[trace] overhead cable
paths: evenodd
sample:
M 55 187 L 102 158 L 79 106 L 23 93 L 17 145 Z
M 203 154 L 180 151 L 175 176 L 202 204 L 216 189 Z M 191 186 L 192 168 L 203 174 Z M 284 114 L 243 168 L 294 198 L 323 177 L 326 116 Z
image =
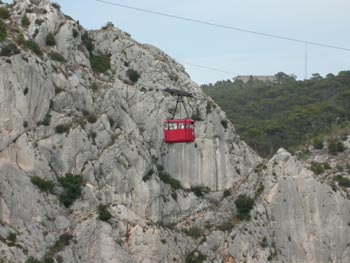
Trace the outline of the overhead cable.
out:
M 124 8 L 135 10 L 143 12 L 172 18 L 187 21 L 206 25 L 236 31 L 268 37 L 278 39 L 294 42 L 312 45 L 317 46 L 334 49 L 346 51 L 350 51 L 350 48 L 348 48 L 322 43 L 310 41 L 287 37 L 279 35 L 261 32 L 235 27 L 224 25 L 214 23 L 206 21 L 189 18 L 160 12 L 131 6 L 103 0 L 95 0 L 95 1 Z
M 226 71 L 226 70 L 214 68 L 213 67 L 209 67 L 201 65 L 191 63 L 183 61 L 181 61 L 182 64 L 186 64 L 187 65 L 196 67 L 205 69 L 219 72 L 224 73 L 235 75 L 239 75 L 238 73 Z

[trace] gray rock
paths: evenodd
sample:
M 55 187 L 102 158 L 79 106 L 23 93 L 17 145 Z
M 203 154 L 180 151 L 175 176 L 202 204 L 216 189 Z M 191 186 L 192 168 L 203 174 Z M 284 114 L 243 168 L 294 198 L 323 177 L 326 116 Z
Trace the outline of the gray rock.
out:
M 29 50 L 21 49 L 21 53 L 0 61 L 0 262 L 25 262 L 29 255 L 39 259 L 48 252 L 68 262 L 183 262 L 188 255 L 205 256 L 205 262 L 266 262 L 270 259 L 277 262 L 350 262 L 347 236 L 349 236 L 349 202 L 344 191 L 334 192 L 331 187 L 318 181 L 306 167 L 282 148 L 267 164 L 239 138 L 232 123 L 225 125 L 226 117 L 219 107 L 207 108 L 207 103 L 213 103 L 188 76 L 183 67 L 162 51 L 152 46 L 138 43 L 123 31 L 110 27 L 106 29 L 87 32 L 51 5 L 49 1 L 17 0 L 11 10 L 11 23 L 19 29 L 26 39 L 34 38 L 45 54 L 38 56 Z M 196 138 L 195 143 L 170 145 L 163 142 L 163 121 L 170 117 L 176 99 L 164 91 L 168 86 L 194 94 L 194 98 L 185 98 L 190 117 L 196 116 L 195 130 Z M 68 172 L 83 177 L 82 193 L 68 209 L 58 201 L 64 190 L 57 180 Z M 112 68 L 99 75 L 91 69 L 89 53 L 81 38 L 85 32 L 94 44 L 93 54 L 110 54 Z M 250 221 L 239 221 L 234 201 L 239 194 L 246 194 L 256 199 Z M 55 185 L 52 192 L 44 192 L 30 181 L 33 176 L 52 181 Z M 111 216 L 107 223 L 99 220 L 99 204 L 105 204 Z M 28 8 L 33 10 L 28 16 L 31 22 L 27 30 L 20 25 L 21 16 Z M 191 190 L 192 186 L 207 187 L 211 193 L 198 197 Z M 55 47 L 47 47 L 45 39 L 48 32 L 55 32 Z M 49 52 L 58 52 L 66 58 L 64 63 L 50 60 Z M 140 77 L 136 83 L 129 79 L 126 73 L 129 68 L 137 71 Z M 231 195 L 221 201 L 224 189 L 230 189 Z M 11 232 L 18 234 L 14 243 L 7 239 Z M 65 236 L 67 240 L 58 247 L 57 242 Z M 173 180 L 163 180 L 167 173 Z M 15 41 L 10 34 L 8 41 Z M 42 19 L 42 24 L 34 21 Z

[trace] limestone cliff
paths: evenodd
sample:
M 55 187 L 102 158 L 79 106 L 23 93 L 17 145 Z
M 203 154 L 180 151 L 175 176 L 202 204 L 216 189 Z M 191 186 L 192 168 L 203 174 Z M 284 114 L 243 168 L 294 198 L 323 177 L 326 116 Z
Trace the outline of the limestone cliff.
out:
M 0 262 L 246 262 L 320 262 L 327 259 L 333 262 L 349 262 L 347 242 L 349 215 L 349 202 L 339 193 L 334 193 L 329 186 L 316 180 L 311 172 L 283 149 L 266 164 L 237 135 L 232 124 L 226 120 L 224 112 L 192 82 L 182 66 L 154 46 L 137 43 L 126 33 L 110 25 L 95 31 L 87 31 L 72 19 L 62 14 L 58 6 L 47 1 L 18 0 L 12 5 L 0 5 L 9 11 L 9 16 L 3 17 L 7 35 L 0 46 Z M 196 119 L 194 143 L 169 145 L 163 143 L 163 121 L 171 116 L 175 105 L 175 98 L 162 90 L 169 87 L 193 93 L 195 98 L 186 98 L 189 114 Z M 238 220 L 234 201 L 240 193 L 256 199 L 250 221 Z M 112 218 L 103 218 L 106 209 Z M 73 175 L 70 182 L 63 181 Z

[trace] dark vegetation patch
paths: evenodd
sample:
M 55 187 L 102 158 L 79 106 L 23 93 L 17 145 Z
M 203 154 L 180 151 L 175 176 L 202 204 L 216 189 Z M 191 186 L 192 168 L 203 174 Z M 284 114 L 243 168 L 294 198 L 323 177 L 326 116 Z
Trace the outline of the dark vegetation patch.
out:
M 318 175 L 323 173 L 324 171 L 329 169 L 331 168 L 327 162 L 321 163 L 315 162 L 311 162 L 310 170 L 314 172 L 314 173 Z
M 56 126 L 55 128 L 55 132 L 60 134 L 69 132 L 70 129 L 72 125 L 72 123 L 69 123 L 65 124 L 61 124 Z
M 73 204 L 74 201 L 81 196 L 82 190 L 83 181 L 81 177 L 68 173 L 63 177 L 60 177 L 58 180 L 63 189 L 63 193 L 60 195 L 59 199 L 62 204 L 66 207 L 68 207 Z
M 131 82 L 134 83 L 136 83 L 140 77 L 139 73 L 136 71 L 132 69 L 128 69 L 126 72 L 126 74 Z
M 254 200 L 248 196 L 244 195 L 239 195 L 237 199 L 236 198 L 235 203 L 237 210 L 238 214 L 238 218 L 242 220 L 249 220 L 250 218 L 250 212 L 253 208 L 254 204 Z
M 246 83 L 239 81 L 219 81 L 214 84 L 202 85 L 203 91 L 213 98 L 216 103 L 226 112 L 228 119 L 234 123 L 240 137 L 263 156 L 269 157 L 282 147 L 292 151 L 307 143 L 312 144 L 315 138 L 321 138 L 325 136 L 332 136 L 342 130 L 349 134 L 350 130 L 350 71 L 342 71 L 337 75 L 329 74 L 324 79 L 316 73 L 310 80 L 298 81 L 283 73 L 276 74 L 276 82 L 267 83 L 252 78 Z M 341 148 L 336 147 L 329 152 L 337 154 Z M 322 144 L 319 140 L 315 145 L 317 149 L 322 148 Z
M 26 14 L 22 16 L 21 21 L 22 26 L 26 27 L 26 28 L 30 25 L 30 21 L 27 15 Z
M 206 194 L 210 192 L 210 188 L 205 186 L 193 186 L 192 185 L 191 190 L 197 197 L 202 197 Z
M 35 41 L 31 40 L 27 40 L 26 42 L 25 40 L 24 46 L 32 51 L 37 55 L 40 56 L 43 54 L 39 46 Z
M 52 5 L 55 9 L 60 10 L 61 8 L 61 7 L 57 2 L 53 2 L 55 3 L 52 3 Z
M 201 228 L 197 227 L 193 227 L 187 230 L 184 230 L 184 233 L 188 236 L 192 237 L 196 239 L 202 236 L 203 234 L 203 230 Z
M 7 36 L 7 32 L 6 25 L 3 21 L 4 20 L 0 19 L 0 42 L 4 41 L 5 40 Z
M 8 9 L 4 7 L 1 7 L 0 10 L 0 18 L 2 19 L 6 19 L 10 18 L 10 13 Z
M 206 256 L 202 255 L 200 252 L 194 251 L 186 255 L 185 260 L 186 263 L 201 263 L 205 261 L 206 260 Z
M 105 222 L 109 220 L 112 216 L 110 212 L 108 210 L 108 206 L 103 204 L 100 204 L 98 207 L 98 219 L 102 221 L 106 221 Z
M 159 177 L 162 182 L 171 186 L 173 190 L 183 189 L 182 185 L 181 184 L 177 179 L 173 178 L 166 172 L 165 171 L 161 171 L 160 173 L 159 171 Z
M 64 57 L 59 53 L 55 52 L 50 52 L 49 55 L 50 58 L 55 61 L 62 62 L 62 63 L 66 61 Z
M 153 174 L 154 174 L 154 169 L 152 168 L 143 176 L 142 180 L 145 182 L 146 182 L 151 179 Z
M 338 185 L 345 188 L 349 188 L 350 186 L 350 180 L 347 178 L 340 175 L 337 175 L 335 179 L 338 183 Z
M 337 139 L 330 139 L 328 142 L 328 152 L 333 155 L 337 155 L 339 153 L 344 151 L 345 149 L 344 144 L 340 141 Z
M 82 38 L 83 45 L 84 45 L 90 54 L 91 56 L 92 54 L 92 52 L 94 48 L 92 37 L 91 39 L 86 31 L 82 36 L 81 38 Z
M 0 56 L 7 56 L 7 57 L 21 53 L 20 52 L 20 51 L 14 43 L 10 43 L 2 47 L 0 54 Z
M 54 46 L 56 45 L 56 41 L 54 36 L 52 32 L 49 32 L 46 37 L 46 39 L 45 37 L 46 45 L 50 46 Z
M 111 54 L 102 54 L 98 55 L 92 55 L 90 56 L 90 60 L 91 66 L 94 71 L 98 73 L 103 73 L 110 69 L 111 68 L 110 55 Z
M 32 176 L 34 177 L 31 177 L 31 182 L 38 187 L 41 191 L 51 193 L 53 193 L 53 190 L 55 185 L 53 181 L 44 179 L 40 177 L 36 176 Z

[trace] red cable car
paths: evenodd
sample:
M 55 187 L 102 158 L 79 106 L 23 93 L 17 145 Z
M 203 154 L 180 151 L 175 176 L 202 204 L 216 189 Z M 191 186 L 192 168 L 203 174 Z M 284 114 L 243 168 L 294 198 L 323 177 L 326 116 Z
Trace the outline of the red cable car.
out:
M 167 143 L 171 143 L 192 142 L 195 140 L 194 131 L 194 120 L 190 119 L 173 119 L 171 120 L 166 120 L 164 123 L 164 142 Z
M 177 90 L 167 88 L 165 91 L 170 93 L 173 95 L 177 95 L 177 99 L 176 106 L 174 111 L 173 118 L 165 121 L 164 124 L 164 142 L 169 144 L 176 143 L 183 143 L 183 142 L 187 143 L 194 142 L 195 138 L 194 131 L 194 120 L 189 118 L 188 117 L 188 113 L 185 105 L 183 99 L 184 96 L 189 97 L 194 97 L 191 93 L 184 92 Z M 182 103 L 186 112 L 187 118 L 185 119 L 181 119 L 181 107 L 180 110 L 180 119 L 175 119 L 176 110 L 177 110 L 178 103 Z

